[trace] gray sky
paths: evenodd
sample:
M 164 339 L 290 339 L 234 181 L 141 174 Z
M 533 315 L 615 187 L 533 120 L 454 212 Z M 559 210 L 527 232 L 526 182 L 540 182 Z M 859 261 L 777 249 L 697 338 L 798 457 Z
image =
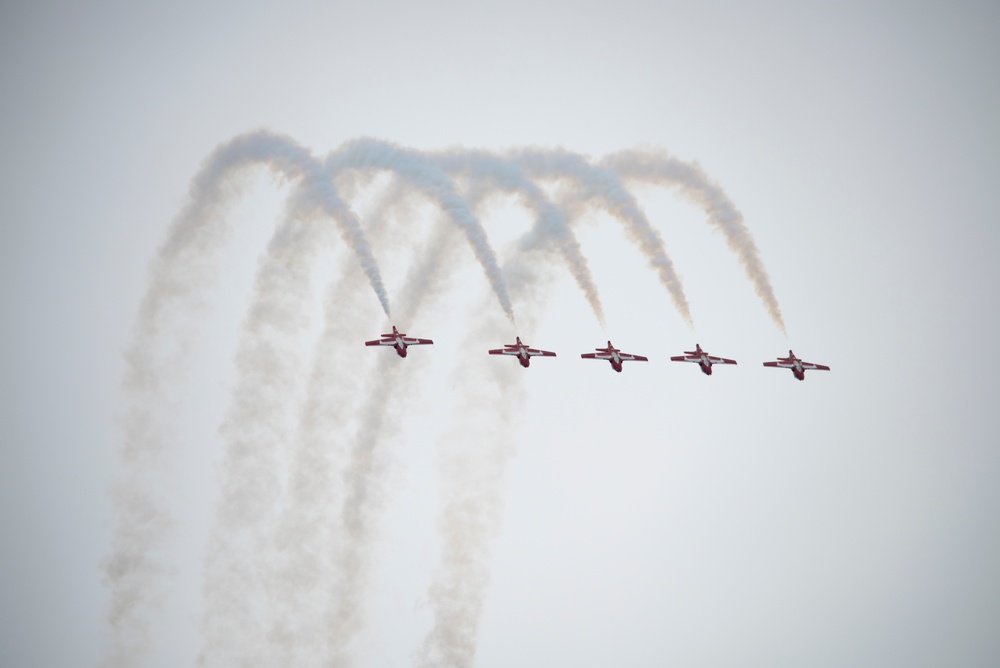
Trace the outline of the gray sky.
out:
M 270 127 L 322 155 L 350 139 L 368 135 L 420 149 L 558 146 L 595 156 L 634 146 L 658 147 L 701 165 L 743 211 L 780 301 L 789 337 L 775 329 L 730 250 L 698 210 L 655 188 L 635 189 L 682 276 L 696 326 L 689 330 L 650 271 L 610 217 L 594 214 L 578 233 L 603 298 L 608 327 L 598 326 L 566 270 L 553 262 L 554 287 L 545 302 L 514 301 L 523 338 L 560 354 L 519 374 L 525 404 L 508 432 L 517 450 L 502 467 L 501 514 L 487 558 L 489 579 L 477 636 L 476 666 L 844 666 L 992 666 L 1000 662 L 1000 523 L 997 352 L 1000 281 L 994 257 L 1000 235 L 1000 10 L 995 3 L 705 3 L 568 3 L 489 5 L 445 3 L 165 3 L 154 9 L 126 3 L 5 3 L 0 10 L 0 282 L 0 393 L 0 665 L 96 665 L 111 642 L 101 567 L 116 526 L 109 486 L 121 472 L 124 360 L 152 257 L 186 198 L 190 181 L 214 146 L 250 129 Z M 400 362 L 415 365 L 395 430 L 386 441 L 385 499 L 374 527 L 363 629 L 350 647 L 357 665 L 412 666 L 431 625 L 442 494 L 450 488 L 446 463 L 470 425 L 470 376 L 513 361 L 478 356 L 514 337 L 466 250 L 449 289 L 400 328 L 437 341 Z M 229 211 L 237 224 L 187 369 L 170 389 L 180 435 L 166 494 L 176 525 L 166 552 L 175 569 L 144 666 L 188 665 L 201 649 L 202 572 L 227 443 L 218 429 L 231 409 L 234 363 L 257 263 L 289 193 L 258 176 Z M 434 210 L 423 204 L 407 229 L 379 246 L 391 294 L 401 295 L 410 256 L 433 232 Z M 502 201 L 481 218 L 502 260 L 531 221 L 512 201 Z M 352 338 L 341 391 L 357 402 L 377 385 L 376 355 Z M 577 356 L 608 340 L 652 360 L 617 373 Z M 833 368 L 801 382 L 759 364 L 789 349 Z M 665 361 L 696 343 L 741 363 L 705 378 L 694 367 Z M 369 339 L 388 324 L 373 296 L 351 312 Z M 311 312 L 314 335 L 322 325 L 321 298 L 334 265 L 328 257 Z M 301 346 L 305 370 L 315 345 L 311 338 Z

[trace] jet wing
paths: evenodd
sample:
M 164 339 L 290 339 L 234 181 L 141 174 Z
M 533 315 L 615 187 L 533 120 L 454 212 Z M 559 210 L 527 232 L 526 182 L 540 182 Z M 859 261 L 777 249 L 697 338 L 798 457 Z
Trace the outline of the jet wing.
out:
M 794 364 L 792 362 L 781 360 L 776 361 L 766 362 L 762 364 L 767 367 L 782 368 L 794 368 Z
M 597 352 L 581 354 L 581 358 L 588 359 L 610 360 L 613 359 L 613 353 L 599 348 Z M 616 351 L 620 360 L 625 361 L 648 361 L 648 358 L 643 356 L 624 353 L 620 351 Z
M 418 345 L 433 344 L 433 341 L 429 339 L 425 339 L 409 337 L 403 337 L 403 340 L 407 346 L 414 345 Z
M 546 351 L 538 349 L 530 348 L 526 348 L 525 351 L 530 356 L 556 356 L 556 353 L 550 351 Z M 517 354 L 516 349 L 513 354 Z
M 382 338 L 382 339 L 367 341 L 365 343 L 366 346 L 377 346 L 381 345 L 394 346 L 395 344 L 395 340 Z
M 712 356 L 708 356 L 709 361 L 713 364 L 732 364 L 734 365 L 738 363 L 735 360 L 724 358 Z
M 495 349 L 489 350 L 489 354 L 494 355 L 519 355 L 519 350 L 515 347 L 507 347 L 500 349 Z
M 830 370 L 830 367 L 823 365 L 812 363 L 805 362 L 801 362 L 802 368 L 806 370 Z
M 700 363 L 700 356 L 688 355 L 681 355 L 679 356 L 673 356 L 669 359 L 672 361 Z

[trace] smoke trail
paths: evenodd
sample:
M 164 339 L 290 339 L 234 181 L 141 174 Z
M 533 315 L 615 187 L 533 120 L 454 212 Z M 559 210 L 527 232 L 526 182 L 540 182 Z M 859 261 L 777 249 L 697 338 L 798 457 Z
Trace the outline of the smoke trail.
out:
M 269 573 L 264 560 L 283 489 L 280 464 L 281 446 L 291 441 L 290 417 L 302 374 L 294 339 L 308 326 L 313 260 L 333 247 L 332 229 L 311 205 L 295 199 L 289 216 L 279 225 L 257 270 L 253 296 L 236 357 L 237 376 L 233 388 L 230 408 L 221 430 L 227 445 L 221 471 L 221 498 L 205 561 L 205 643 L 199 660 L 202 665 L 259 661 L 264 649 L 262 610 L 266 604 L 259 585 Z
M 343 476 L 344 492 L 339 527 L 331 554 L 335 580 L 330 597 L 331 605 L 326 614 L 326 629 L 330 653 L 322 664 L 339 667 L 351 665 L 350 644 L 363 625 L 362 611 L 368 576 L 371 545 L 375 535 L 375 521 L 383 506 L 385 478 L 393 456 L 383 447 L 391 434 L 398 430 L 399 413 L 405 408 L 402 401 L 411 386 L 410 378 L 416 373 L 415 360 L 402 361 L 382 350 L 374 376 L 377 380 L 359 412 L 360 423 Z M 404 317 L 407 322 L 441 293 L 446 284 L 447 272 L 457 251 L 457 242 L 452 225 L 439 225 L 417 262 L 413 264 L 406 280 L 407 294 L 400 302 L 406 310 Z
M 132 665 L 148 650 L 148 616 L 160 595 L 157 583 L 170 568 L 155 554 L 169 539 L 170 515 L 160 498 L 163 471 L 174 448 L 170 417 L 166 415 L 164 385 L 183 367 L 192 332 L 168 338 L 163 331 L 170 322 L 178 320 L 190 328 L 196 319 L 182 318 L 203 306 L 203 295 L 213 278 L 213 257 L 228 237 L 228 226 L 219 213 L 236 191 L 231 178 L 239 168 L 261 163 L 284 179 L 301 179 L 315 162 L 307 151 L 285 137 L 264 131 L 245 134 L 215 148 L 191 183 L 188 203 L 174 221 L 150 268 L 150 283 L 137 314 L 132 343 L 126 353 L 125 389 L 128 399 L 122 455 L 125 479 L 114 487 L 113 497 L 118 515 L 112 549 L 104 565 L 105 581 L 112 593 L 108 617 L 113 633 L 104 661 L 107 666 Z
M 111 599 L 108 617 L 113 633 L 112 642 L 103 661 L 105 667 L 134 666 L 149 650 L 149 626 L 146 618 L 161 602 L 165 594 L 162 580 L 172 573 L 172 569 L 157 553 L 164 548 L 172 533 L 173 521 L 168 510 L 160 500 L 164 495 L 153 461 L 154 457 L 133 458 L 127 464 L 130 469 L 128 479 L 115 485 L 112 492 L 117 518 L 117 524 L 111 552 L 103 566 L 105 573 L 104 580 L 111 590 Z M 151 443 L 154 438 L 161 442 L 156 444 L 158 450 L 167 436 L 153 433 L 153 418 L 141 416 L 147 430 L 146 441 Z
M 502 363 L 486 357 L 479 345 L 498 330 L 498 323 L 482 319 L 479 330 L 470 332 L 463 347 L 470 351 L 454 381 L 461 386 L 460 423 L 442 445 L 440 460 L 444 504 L 438 526 L 442 538 L 441 561 L 428 591 L 433 617 L 432 627 L 425 638 L 418 660 L 420 668 L 462 668 L 474 665 L 477 633 L 489 581 L 489 561 L 492 541 L 500 526 L 503 508 L 503 487 L 507 464 L 515 453 L 514 425 L 524 403 L 523 372 L 516 364 Z M 519 254 L 503 267 L 513 294 L 519 301 L 530 298 L 534 308 L 521 310 L 529 314 L 539 312 L 544 295 L 538 288 L 539 284 L 548 285 L 551 274 L 548 266 L 537 262 L 537 255 L 519 244 Z
M 442 541 L 440 562 L 427 592 L 434 619 L 420 650 L 417 663 L 420 668 L 474 666 L 477 633 L 489 580 L 489 561 L 491 542 L 501 522 L 503 503 L 502 486 L 507 464 L 516 451 L 512 425 L 518 410 L 524 403 L 521 369 L 511 364 L 499 364 L 487 359 L 478 346 L 488 326 L 495 332 L 499 323 L 492 322 L 467 337 L 464 348 L 476 347 L 462 362 L 461 376 L 475 377 L 477 382 L 461 382 L 460 423 L 442 445 L 439 462 L 441 472 L 443 508 L 437 524 Z
M 336 576 L 330 556 L 332 524 L 329 510 L 341 504 L 335 471 L 347 461 L 346 427 L 355 413 L 356 386 L 343 380 L 360 352 L 357 346 L 345 346 L 344 341 L 358 342 L 364 332 L 364 310 L 358 300 L 358 275 L 343 265 L 338 277 L 331 282 L 325 302 L 325 326 L 316 347 L 290 473 L 288 502 L 276 531 L 275 546 L 277 552 L 268 636 L 274 656 L 269 665 L 303 666 L 315 664 L 329 652 L 328 624 L 325 617 Z M 368 219 L 368 235 L 376 241 L 386 236 L 387 221 L 409 218 L 408 200 L 409 190 L 396 182 Z
M 337 193 L 329 174 L 349 168 L 391 170 L 434 200 L 465 235 L 509 320 L 514 323 L 511 295 L 538 283 L 537 271 L 549 270 L 527 252 L 557 247 L 601 322 L 600 302 L 585 259 L 567 224 L 566 207 L 554 207 L 534 182 L 508 160 L 480 152 L 445 154 L 437 165 L 420 153 L 367 138 L 348 143 L 321 165 L 303 148 L 281 135 L 260 131 L 235 138 L 213 151 L 192 183 L 190 202 L 176 219 L 151 268 L 151 283 L 138 314 L 125 380 L 130 399 L 122 457 L 127 477 L 114 491 L 118 515 L 115 540 L 104 570 L 112 594 L 109 616 L 114 633 L 106 665 L 135 665 L 148 650 L 148 616 L 169 566 L 156 554 L 170 535 L 170 517 L 164 504 L 163 470 L 173 445 L 163 386 L 180 367 L 190 337 L 168 337 L 164 330 L 193 312 L 212 278 L 214 254 L 227 239 L 229 226 L 219 219 L 223 206 L 235 192 L 232 177 L 238 168 L 257 163 L 302 186 L 294 208 L 299 218 L 283 222 L 256 277 L 255 296 L 237 358 L 239 376 L 223 433 L 228 444 L 217 527 L 206 557 L 206 644 L 201 663 L 238 657 L 258 664 L 268 651 L 307 641 L 294 660 L 327 654 L 335 666 L 348 661 L 347 648 L 361 622 L 360 613 L 375 513 L 380 508 L 388 456 L 380 446 L 394 427 L 382 397 L 395 397 L 401 376 L 414 368 L 387 354 L 379 357 L 378 384 L 363 406 L 344 481 L 343 530 L 324 560 L 325 534 L 305 547 L 294 543 L 316 518 L 321 524 L 330 474 L 329 432 L 343 427 L 321 413 L 334 397 L 335 372 L 317 360 L 302 421 L 303 443 L 291 480 L 291 505 L 297 496 L 311 498 L 298 521 L 285 526 L 275 521 L 282 498 L 274 445 L 289 440 L 288 397 L 295 397 L 296 358 L 288 345 L 305 318 L 301 296 L 308 284 L 308 262 L 328 240 L 316 217 L 333 218 L 388 316 L 389 303 L 378 268 L 356 215 Z M 499 521 L 500 481 L 513 448 L 507 423 L 520 395 L 508 383 L 512 365 L 492 365 L 496 386 L 506 398 L 493 418 L 499 428 L 482 433 L 490 454 L 486 463 L 467 452 L 446 452 L 441 465 L 453 478 L 441 524 L 445 545 L 441 572 L 430 592 L 435 605 L 435 625 L 424 646 L 424 661 L 467 666 L 475 652 L 474 640 L 486 584 L 489 541 Z M 668 158 L 622 152 L 599 168 L 569 152 L 526 149 L 512 154 L 533 179 L 573 179 L 577 193 L 618 217 L 656 270 L 681 314 L 690 322 L 689 308 L 660 238 L 618 176 L 671 184 L 709 211 L 709 220 L 722 228 L 779 326 L 784 329 L 767 277 L 739 211 L 697 166 L 674 164 Z M 440 165 L 520 195 L 536 217 L 534 228 L 520 243 L 521 256 L 501 270 L 481 224 Z M 291 607 L 310 586 L 333 596 L 318 625 L 301 621 L 316 610 L 300 610 L 298 622 L 284 626 L 266 618 L 285 581 L 294 581 L 295 593 L 285 599 Z M 445 255 L 456 245 L 448 237 L 430 249 L 410 272 L 432 286 L 450 264 Z M 326 343 L 344 331 L 344 315 L 337 310 L 356 285 L 351 279 L 328 298 Z M 268 543 L 277 523 L 280 548 L 277 586 L 262 586 L 257 580 L 272 573 L 258 549 Z M 439 286 L 411 297 L 412 309 L 440 290 Z M 326 471 L 304 471 L 321 460 L 327 461 Z M 474 405 L 474 393 L 462 397 Z
M 782 332 L 786 333 L 784 322 L 769 277 L 752 236 L 744 221 L 743 216 L 723 190 L 707 176 L 698 164 L 685 163 L 664 152 L 645 152 L 633 150 L 625 150 L 607 156 L 601 163 L 617 172 L 626 180 L 650 182 L 674 188 L 683 196 L 702 208 L 708 215 L 708 222 L 722 230 L 730 249 L 735 252 L 769 314 Z
M 343 478 L 346 492 L 341 521 L 341 532 L 334 538 L 333 563 L 336 579 L 330 597 L 334 604 L 328 612 L 327 635 L 329 653 L 321 665 L 350 666 L 350 644 L 363 625 L 362 613 L 375 520 L 383 504 L 385 476 L 392 456 L 381 447 L 397 425 L 400 390 L 411 385 L 404 377 L 412 373 L 412 361 L 402 365 L 394 356 L 384 355 L 373 375 L 378 381 L 359 412 L 361 422 Z M 440 591 L 433 597 L 439 610 L 455 605 L 467 612 L 460 623 L 440 624 L 437 638 L 451 638 L 443 643 L 430 643 L 429 648 L 443 647 L 447 652 L 463 654 L 474 648 L 475 633 L 485 587 L 485 557 L 462 570 L 453 558 L 447 565 L 448 576 L 460 579 L 459 593 L 453 590 L 451 598 L 443 597 Z M 499 508 L 501 497 L 498 486 L 504 465 L 483 472 L 478 456 L 469 457 L 467 452 L 464 461 L 457 462 L 458 467 L 481 484 L 455 490 L 474 510 L 474 536 L 452 532 L 445 549 L 451 558 L 467 541 L 476 549 L 488 554 L 489 540 L 498 524 L 499 512 L 485 513 L 485 507 Z M 439 227 L 419 261 L 412 267 L 405 284 L 408 293 L 398 301 L 406 308 L 417 309 L 440 289 L 454 243 L 448 243 L 447 235 L 452 229 Z M 516 285 L 533 286 L 537 281 L 535 273 L 545 267 L 534 267 L 538 259 L 532 253 L 532 262 L 518 263 Z M 499 440 L 510 431 L 503 425 L 492 425 L 488 419 L 484 424 L 500 427 L 489 438 L 497 448 L 499 460 L 510 456 L 512 443 Z M 475 183 L 479 191 L 470 200 L 477 201 L 486 190 L 495 190 L 480 180 Z M 448 505 L 452 513 L 465 503 Z M 478 601 L 471 610 L 467 608 L 470 600 Z M 492 373 L 507 374 L 509 369 L 497 370 Z M 537 229 L 524 236 L 537 235 Z M 508 393 L 505 402 L 514 397 Z
M 478 347 L 474 357 L 463 360 L 462 374 L 474 376 L 478 381 L 462 383 L 461 423 L 443 445 L 439 463 L 441 469 L 443 506 L 437 525 L 442 541 L 440 562 L 428 591 L 433 617 L 432 626 L 424 640 L 417 663 L 420 668 L 474 666 L 477 633 L 489 580 L 490 546 L 502 519 L 503 500 L 502 487 L 506 467 L 516 450 L 512 427 L 518 408 L 524 404 L 521 369 L 513 364 L 496 364 L 497 360 L 487 360 Z M 468 339 L 465 346 L 475 345 Z
M 405 377 L 411 375 L 416 360 L 401 364 L 393 355 L 383 355 L 373 376 L 379 380 L 358 412 L 360 424 L 343 478 L 346 496 L 343 501 L 340 533 L 335 535 L 330 572 L 324 573 L 324 567 L 313 558 L 292 558 L 280 578 L 281 587 L 286 594 L 288 585 L 299 590 L 299 601 L 305 583 L 329 594 L 332 603 L 327 612 L 323 638 L 327 644 L 326 652 L 314 634 L 317 630 L 310 620 L 301 618 L 277 626 L 272 632 L 272 642 L 278 646 L 283 658 L 278 663 L 288 664 L 291 657 L 296 665 L 304 663 L 307 657 L 325 656 L 321 664 L 338 666 L 349 665 L 349 644 L 363 625 L 362 604 L 367 582 L 369 551 L 373 539 L 375 518 L 382 506 L 384 477 L 391 458 L 381 447 L 395 427 L 400 404 L 399 390 L 409 385 Z M 454 252 L 453 226 L 439 226 L 418 261 L 412 266 L 406 281 L 404 297 L 401 302 L 408 311 L 416 311 L 443 288 L 445 273 Z M 315 551 L 316 544 L 302 546 L 286 532 L 279 540 L 283 544 L 294 544 L 297 550 Z M 300 527 L 305 518 L 297 515 L 298 508 L 292 507 L 289 514 Z M 322 587 L 332 571 L 333 579 L 332 588 Z M 315 605 L 305 605 L 306 615 L 314 613 Z M 310 486 L 315 487 L 315 471 L 310 471 Z M 328 316 L 331 322 L 339 315 L 332 312 Z M 318 355 L 317 364 L 326 359 L 326 355 Z M 311 515 L 319 520 L 323 509 Z M 292 497 L 296 496 L 295 487 L 298 483 L 293 481 Z M 299 539 L 305 538 L 300 531 L 295 533 Z
M 343 238 L 353 250 L 387 314 L 390 310 L 377 265 L 355 215 L 337 194 L 321 165 L 308 150 L 284 136 L 263 129 L 238 136 L 214 150 L 192 182 L 189 204 L 173 224 L 167 240 L 161 248 L 153 270 L 150 290 L 140 310 L 140 327 L 155 327 L 163 295 L 184 288 L 176 284 L 183 275 L 193 270 L 206 271 L 204 254 L 218 248 L 225 239 L 227 230 L 221 226 L 205 225 L 217 216 L 224 200 L 226 177 L 237 169 L 252 164 L 264 164 L 279 176 L 308 183 L 308 197 L 339 225 Z M 184 262 L 181 272 L 171 271 L 172 267 Z
M 105 579 L 111 591 L 109 618 L 114 634 L 105 662 L 109 665 L 133 664 L 148 646 L 148 612 L 156 597 L 151 588 L 167 567 L 154 553 L 166 542 L 169 529 L 169 514 L 158 499 L 157 483 L 166 455 L 174 449 L 169 419 L 164 413 L 163 383 L 183 365 L 190 335 L 177 337 L 166 360 L 160 361 L 167 338 L 161 332 L 173 316 L 184 315 L 202 305 L 202 294 L 213 279 L 213 257 L 228 237 L 228 226 L 219 214 L 235 192 L 231 177 L 242 167 L 260 163 L 285 180 L 307 181 L 307 200 L 337 221 L 342 233 L 361 265 L 387 314 L 389 307 L 378 268 L 354 215 L 323 176 L 321 166 L 307 150 L 282 135 L 262 130 L 241 135 L 216 148 L 192 181 L 188 204 L 176 218 L 151 267 L 150 284 L 137 316 L 133 341 L 126 355 L 125 387 L 130 403 L 125 421 L 125 441 L 122 453 L 126 479 L 113 491 L 119 515 L 112 551 L 105 564 Z
M 370 284 L 375 291 L 386 316 L 390 315 L 389 302 L 376 261 L 372 255 L 371 249 L 355 215 L 348 205 L 338 197 L 328 174 L 317 166 L 306 197 L 311 196 L 324 213 L 338 222 L 343 239 L 355 253 Z
M 314 206 L 337 224 L 343 239 L 353 251 L 387 315 L 390 311 L 388 299 L 376 261 L 358 220 L 351 208 L 341 199 L 323 166 L 309 151 L 288 138 L 265 130 L 260 130 L 239 136 L 218 148 L 210 158 L 207 166 L 196 178 L 196 189 L 207 192 L 227 172 L 249 162 L 264 162 L 284 176 L 303 182 L 302 207 Z M 196 205 L 200 199 L 193 198 Z M 176 230 L 182 233 L 187 230 Z
M 359 418 L 359 426 L 346 457 L 341 494 L 328 493 L 333 484 L 330 463 L 320 463 L 316 444 L 331 450 L 330 437 L 340 426 L 335 406 L 322 395 L 329 392 L 326 382 L 311 384 L 309 406 L 315 406 L 303 420 L 303 444 L 292 485 L 293 506 L 288 510 L 292 526 L 299 526 L 298 532 L 282 534 L 279 540 L 294 551 L 279 581 L 283 591 L 290 585 L 296 598 L 285 602 L 293 607 L 306 597 L 310 603 L 292 612 L 293 619 L 271 634 L 281 656 L 280 665 L 303 665 L 346 666 L 351 664 L 350 644 L 363 626 L 363 604 L 376 521 L 383 505 L 385 478 L 394 457 L 384 446 L 398 428 L 399 413 L 403 411 L 411 377 L 418 371 L 424 355 L 402 361 L 386 351 L 370 351 L 380 357 L 372 377 L 378 379 L 359 408 L 350 412 Z M 401 322 L 410 322 L 417 312 L 424 309 L 443 292 L 458 246 L 453 223 L 442 220 L 408 272 L 399 301 Z M 341 509 L 331 541 L 327 560 L 317 555 L 327 542 L 315 539 L 317 527 L 333 529 L 325 511 L 338 504 Z M 332 364 L 327 355 L 317 354 L 314 378 L 332 376 L 335 371 L 316 372 Z M 342 303 L 328 302 L 328 327 L 341 316 Z M 322 600 L 303 595 L 305 587 L 312 587 Z M 322 506 L 316 502 L 321 498 L 332 502 Z M 338 339 L 329 345 L 342 345 Z
M 272 588 L 268 638 L 275 659 L 269 665 L 311 666 L 325 653 L 328 642 L 322 621 L 334 575 L 328 564 L 331 524 L 330 509 L 339 505 L 340 487 L 335 473 L 347 458 L 345 433 L 355 407 L 356 386 L 344 381 L 352 358 L 360 354 L 353 345 L 349 351 L 343 341 L 359 341 L 363 320 L 359 277 L 346 273 L 331 285 L 325 300 L 326 326 L 316 349 L 289 478 L 289 499 L 275 533 L 275 572 Z
M 623 185 L 615 172 L 607 168 L 592 165 L 581 155 L 562 150 L 521 149 L 511 153 L 511 157 L 518 162 L 534 177 L 546 179 L 557 178 L 569 178 L 578 183 L 585 198 L 596 201 L 622 222 L 631 238 L 639 247 L 669 293 L 675 307 L 688 324 L 692 324 L 690 310 L 679 278 L 675 273 L 672 261 L 667 254 L 660 234 L 650 223 L 633 196 Z
M 335 172 L 346 168 L 363 169 L 381 169 L 393 171 L 435 200 L 465 234 L 496 296 L 509 320 L 514 323 L 513 310 L 503 275 L 485 232 L 466 200 L 459 195 L 450 177 L 420 153 L 386 142 L 369 138 L 351 140 L 328 158 L 327 165 Z
M 605 321 L 602 305 L 587 262 L 579 243 L 569 226 L 562 210 L 552 204 L 538 185 L 532 181 L 517 163 L 483 151 L 463 151 L 443 152 L 435 157 L 435 161 L 451 174 L 459 174 L 479 180 L 486 180 L 496 188 L 506 191 L 519 193 L 526 207 L 535 214 L 535 222 L 532 232 L 521 241 L 523 249 L 539 247 L 547 243 L 553 243 L 565 260 L 572 275 L 583 292 L 599 323 L 604 327 Z

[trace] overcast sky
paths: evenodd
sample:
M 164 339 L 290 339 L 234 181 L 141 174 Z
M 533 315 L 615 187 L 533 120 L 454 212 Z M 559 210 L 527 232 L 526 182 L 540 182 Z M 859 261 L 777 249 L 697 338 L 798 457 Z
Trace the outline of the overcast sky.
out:
M 348 647 L 355 666 L 416 666 L 432 625 L 447 507 L 458 443 L 490 452 L 475 418 L 490 420 L 494 365 L 518 371 L 503 403 L 518 410 L 482 490 L 498 506 L 482 563 L 489 577 L 475 639 L 475 666 L 994 666 L 1000 664 L 1000 383 L 998 379 L 1000 192 L 1000 6 L 992 2 L 744 3 L 581 2 L 519 3 L 207 3 L 182 0 L 151 8 L 140 3 L 7 2 L 0 6 L 0 601 L 0 664 L 14 666 L 98 665 L 113 646 L 102 567 L 117 529 L 110 485 L 122 478 L 125 359 L 151 264 L 204 158 L 219 144 L 258 127 L 286 134 L 321 157 L 354 137 L 375 137 L 418 149 L 561 147 L 597 158 L 621 148 L 654 147 L 701 165 L 743 212 L 781 305 L 788 337 L 772 323 L 735 257 L 701 211 L 656 188 L 634 189 L 682 276 L 695 324 L 690 329 L 616 221 L 593 210 L 577 231 L 603 299 L 608 325 L 600 327 L 564 266 L 553 260 L 547 299 L 515 299 L 518 327 L 506 323 L 485 279 L 463 245 L 447 288 L 399 328 L 436 341 L 395 362 L 410 365 L 393 427 L 379 443 L 385 495 L 373 516 L 361 629 Z M 174 569 L 161 610 L 147 613 L 153 639 L 139 666 L 191 665 L 205 646 L 203 572 L 226 463 L 227 439 L 218 429 L 234 411 L 235 359 L 258 265 L 290 190 L 256 171 L 225 214 L 235 223 L 192 346 L 190 365 L 173 380 L 168 397 L 179 435 L 161 498 L 175 524 L 161 555 Z M 391 324 L 368 289 L 350 295 L 344 368 L 333 389 L 355 408 L 379 388 L 383 352 L 360 346 Z M 375 249 L 401 313 L 408 264 L 435 231 L 436 209 L 417 196 L 410 217 L 395 216 Z M 482 222 L 502 262 L 511 261 L 532 217 L 502 197 L 482 211 Z M 323 318 L 325 288 L 344 258 L 337 251 L 318 272 L 302 354 L 301 400 Z M 517 335 L 560 356 L 525 369 L 484 353 Z M 578 356 L 607 341 L 651 359 L 619 373 Z M 666 361 L 697 343 L 740 364 L 704 377 L 695 367 Z M 789 350 L 833 370 L 808 373 L 805 383 L 760 364 Z M 357 192 L 359 213 L 377 211 L 377 191 Z M 355 419 L 337 437 L 351 441 Z

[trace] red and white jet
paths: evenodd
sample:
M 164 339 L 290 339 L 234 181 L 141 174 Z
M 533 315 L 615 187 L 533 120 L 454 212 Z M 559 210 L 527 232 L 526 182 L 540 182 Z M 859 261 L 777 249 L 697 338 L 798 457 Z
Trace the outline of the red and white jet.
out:
M 707 375 L 712 375 L 712 365 L 719 364 L 728 364 L 737 365 L 736 360 L 712 356 L 701 349 L 699 344 L 696 344 L 696 351 L 685 351 L 684 355 L 670 357 L 671 361 L 690 362 L 699 364 L 703 373 Z
M 791 369 L 795 377 L 801 381 L 805 379 L 805 370 L 830 370 L 830 367 L 823 365 L 806 362 L 795 356 L 793 352 L 789 349 L 789 356 L 784 358 L 780 357 L 775 361 L 762 363 L 766 367 L 787 368 Z
M 515 344 L 505 344 L 504 348 L 489 350 L 489 354 L 494 355 L 516 355 L 522 367 L 528 368 L 530 364 L 530 358 L 536 356 L 549 356 L 554 357 L 557 355 L 553 352 L 531 348 L 522 343 L 518 336 Z
M 397 328 L 393 326 L 392 333 L 388 333 L 382 334 L 380 339 L 365 342 L 365 346 L 393 346 L 400 357 L 405 358 L 407 355 L 407 346 L 433 344 L 433 340 L 408 337 L 403 333 L 398 332 Z
M 647 357 L 625 353 L 614 347 L 609 340 L 606 348 L 595 348 L 597 352 L 581 354 L 581 358 L 588 359 L 597 359 L 609 361 L 615 372 L 622 372 L 622 361 L 648 361 Z

